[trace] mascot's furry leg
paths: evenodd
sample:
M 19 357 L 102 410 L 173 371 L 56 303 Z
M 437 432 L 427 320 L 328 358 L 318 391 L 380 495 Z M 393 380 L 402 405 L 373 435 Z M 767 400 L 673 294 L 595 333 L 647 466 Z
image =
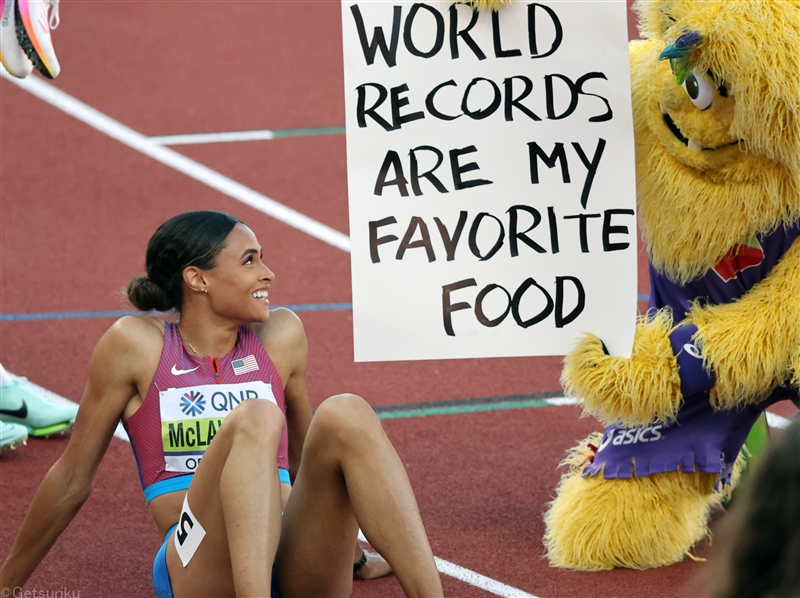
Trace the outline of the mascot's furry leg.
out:
M 720 501 L 720 495 L 714 492 L 717 474 L 672 472 L 632 478 L 606 480 L 601 475 L 581 477 L 583 466 L 593 453 L 588 444 L 598 445 L 602 434 L 596 433 L 572 450 L 563 464 L 570 467 L 558 486 L 558 496 L 545 516 L 546 531 L 544 541 L 551 566 L 588 571 L 608 570 L 617 567 L 643 569 L 679 562 L 687 555 L 689 548 L 708 533 L 706 521 L 710 507 Z

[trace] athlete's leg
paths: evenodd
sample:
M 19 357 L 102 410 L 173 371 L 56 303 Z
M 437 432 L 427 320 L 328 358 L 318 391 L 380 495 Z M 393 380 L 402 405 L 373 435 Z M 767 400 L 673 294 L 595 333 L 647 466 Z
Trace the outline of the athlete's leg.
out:
M 252 399 L 243 402 L 228 415 L 207 449 L 188 490 L 188 505 L 197 521 L 205 530 L 206 534 L 187 566 L 183 566 L 173 540 L 167 545 L 167 564 L 175 596 L 219 596 L 235 594 L 239 596 L 269 596 L 272 564 L 280 535 L 280 486 L 277 470 L 277 451 L 284 423 L 283 412 L 274 404 L 264 400 Z M 180 522 L 176 534 L 182 532 Z
M 324 402 L 316 412 L 306 438 L 300 468 L 285 511 L 275 573 L 282 598 L 297 596 L 347 596 L 351 591 L 353 551 L 359 524 L 370 542 L 389 562 L 406 594 L 410 596 L 440 596 L 442 592 L 439 576 L 406 472 L 374 412 L 362 399 L 353 395 L 339 395 Z

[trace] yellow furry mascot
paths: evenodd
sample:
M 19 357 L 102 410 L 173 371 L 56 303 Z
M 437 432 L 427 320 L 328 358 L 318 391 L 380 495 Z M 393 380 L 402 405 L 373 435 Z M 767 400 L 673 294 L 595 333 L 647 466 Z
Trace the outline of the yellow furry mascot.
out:
M 767 406 L 780 399 L 797 400 L 800 383 L 800 27 L 800 2 L 789 0 L 641 0 L 636 4 L 644 40 L 630 43 L 640 225 L 651 261 L 651 311 L 638 324 L 631 358 L 606 356 L 600 339 L 588 334 L 566 358 L 562 379 L 567 394 L 582 399 L 585 410 L 607 424 L 604 434 L 595 434 L 572 450 L 567 461 L 570 466 L 545 517 L 547 555 L 552 566 L 583 570 L 656 567 L 680 561 L 706 532 L 708 509 L 720 496 L 715 490 L 730 483 L 733 465 L 751 426 Z
M 609 357 L 600 339 L 588 334 L 566 358 L 562 379 L 567 394 L 582 399 L 585 411 L 608 426 L 573 449 L 564 463 L 570 466 L 545 517 L 545 545 L 551 566 L 590 571 L 621 567 L 643 569 L 679 562 L 707 532 L 707 512 L 731 483 L 735 461 L 751 427 L 768 405 L 785 398 L 797 402 L 800 382 L 800 35 L 800 0 L 637 0 L 643 40 L 630 43 L 639 218 L 650 259 L 651 296 L 649 313 L 638 322 L 631 358 Z M 475 8 L 498 10 L 510 0 L 471 0 Z

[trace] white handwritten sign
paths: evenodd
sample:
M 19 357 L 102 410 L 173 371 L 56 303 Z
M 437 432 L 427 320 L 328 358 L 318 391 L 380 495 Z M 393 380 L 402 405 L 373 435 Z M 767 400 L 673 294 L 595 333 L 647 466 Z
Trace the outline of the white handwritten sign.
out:
M 636 240 L 633 142 L 625 1 L 517 2 L 496 12 L 473 12 L 470 6 L 445 2 L 342 1 L 355 361 L 377 361 L 565 354 L 585 330 L 599 335 L 613 355 L 630 353 L 636 312 Z

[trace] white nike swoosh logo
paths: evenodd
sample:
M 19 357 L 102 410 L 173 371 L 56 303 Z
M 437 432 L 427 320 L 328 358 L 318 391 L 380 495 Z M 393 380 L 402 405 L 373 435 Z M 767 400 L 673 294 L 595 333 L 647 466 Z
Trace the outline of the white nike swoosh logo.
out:
M 171 369 L 171 373 L 176 376 L 181 375 L 195 371 L 200 366 L 196 366 L 195 368 L 185 370 L 179 369 L 178 369 L 176 364 L 174 365 L 173 365 Z

